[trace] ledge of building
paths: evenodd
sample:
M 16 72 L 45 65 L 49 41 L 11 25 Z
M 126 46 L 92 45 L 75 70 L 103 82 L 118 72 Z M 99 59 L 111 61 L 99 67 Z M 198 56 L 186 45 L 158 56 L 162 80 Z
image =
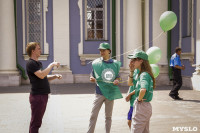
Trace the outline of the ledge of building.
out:
M 9 71 L 11 70 L 7 70 L 5 71 L 0 71 L 0 86 L 19 86 L 21 83 L 21 77 L 18 71 L 17 70 L 13 70 Z
M 52 74 L 62 74 L 63 78 L 60 80 L 56 79 L 52 81 L 49 82 L 52 84 L 58 84 L 77 83 L 91 83 L 89 79 L 90 75 L 91 74 L 72 74 L 72 71 L 66 66 L 62 66 L 59 68 L 55 68 L 52 72 Z M 0 71 L 0 86 L 18 86 L 21 84 L 30 84 L 30 83 L 29 79 L 25 80 L 20 76 L 18 71 L 9 72 L 7 71 Z M 200 83 L 199 85 L 200 77 L 200 72 L 195 72 L 194 74 L 193 72 L 193 77 L 185 76 L 182 77 L 183 83 L 182 87 L 183 86 L 187 87 L 200 91 Z M 168 85 L 172 85 L 173 83 L 173 82 L 169 80 L 168 73 L 168 66 L 165 64 L 158 64 L 160 69 L 160 73 L 158 77 L 156 79 L 156 86 Z M 127 82 L 129 73 L 129 69 L 126 69 L 122 67 L 120 70 L 120 75 L 122 83 L 119 84 L 119 86 L 127 86 Z
M 74 76 L 74 80 L 75 82 L 73 83 L 91 83 L 89 79 L 90 78 L 90 74 L 75 74 Z
M 52 84 L 63 84 L 70 83 L 74 83 L 74 74 L 73 76 L 72 72 L 68 66 L 64 65 L 62 66 L 61 66 L 58 68 L 54 68 L 54 71 L 53 69 L 52 74 L 61 74 L 62 75 L 62 79 L 58 80 L 60 79 L 56 79 L 49 82 Z
M 199 66 L 196 70 L 196 72 L 194 72 L 192 78 L 191 77 L 192 86 L 194 90 L 200 91 L 200 68 Z
M 98 54 L 84 54 L 80 55 L 81 66 L 82 64 L 83 66 L 86 65 L 86 61 L 93 60 L 98 59 L 96 58 L 102 57 Z
M 42 54 L 41 56 L 40 54 L 39 60 L 47 60 L 47 59 L 49 55 L 50 54 Z M 23 55 L 24 59 L 25 60 L 29 60 L 30 57 L 26 54 Z

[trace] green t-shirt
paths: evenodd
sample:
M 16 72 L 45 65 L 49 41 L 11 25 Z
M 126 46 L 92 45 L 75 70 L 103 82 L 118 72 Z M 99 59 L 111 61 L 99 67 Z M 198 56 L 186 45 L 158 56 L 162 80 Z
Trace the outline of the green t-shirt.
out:
M 130 106 L 133 107 L 133 104 L 136 98 L 136 96 L 134 95 L 132 95 L 130 101 Z M 133 92 L 135 90 L 134 86 L 130 86 L 129 89 L 129 93 Z
M 122 98 L 122 95 L 120 91 L 118 86 L 113 84 L 113 82 L 117 77 L 118 76 L 121 64 L 122 63 L 116 60 L 113 60 L 113 63 L 105 63 L 102 58 L 98 58 L 92 62 L 92 66 L 94 71 L 95 79 L 96 77 L 97 84 L 99 87 L 101 92 L 107 99 L 112 100 L 118 99 Z
M 134 79 L 138 79 L 136 80 L 136 84 L 134 84 L 135 88 L 135 96 L 138 97 L 139 95 L 140 90 L 141 88 L 145 88 L 146 90 L 146 92 L 143 98 L 143 99 L 147 99 L 143 102 L 150 102 L 152 100 L 153 94 L 153 81 L 150 75 L 146 72 L 143 72 L 139 75 L 140 74 L 134 75 L 133 83 L 134 83 Z
M 138 75 L 139 71 L 140 70 L 136 69 L 133 74 L 133 78 L 134 76 L 133 81 L 134 86 L 133 84 L 133 86 L 130 86 L 129 89 L 129 93 L 133 92 L 135 90 L 135 86 L 134 85 L 135 85 L 137 81 L 137 76 L 135 75 Z M 130 101 L 130 106 L 132 107 L 134 102 L 136 98 L 136 95 L 132 95 Z

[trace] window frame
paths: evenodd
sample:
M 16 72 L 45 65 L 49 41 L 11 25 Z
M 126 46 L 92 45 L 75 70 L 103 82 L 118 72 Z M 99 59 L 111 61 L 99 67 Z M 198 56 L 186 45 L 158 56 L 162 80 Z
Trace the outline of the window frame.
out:
M 94 39 L 92 39 L 88 38 L 88 30 L 87 21 L 88 23 L 87 14 L 88 9 L 87 6 L 87 0 L 85 0 L 85 6 L 84 4 L 85 11 L 84 9 L 84 14 L 85 28 L 84 27 L 85 33 L 85 40 L 88 41 L 98 41 L 107 40 L 107 0 L 102 0 L 103 2 L 103 10 L 101 10 L 98 8 L 90 9 L 96 12 L 97 11 L 103 11 L 103 20 L 102 18 L 103 24 L 103 30 L 102 28 L 103 34 L 103 38 L 101 39 L 97 38 L 96 35 L 97 37 L 96 33 L 98 32 L 95 32 L 99 29 L 96 29 L 96 26 L 93 27 L 95 27 L 94 31 L 95 35 L 94 34 Z M 95 26 L 97 21 L 98 21 L 95 17 Z
M 194 29 L 193 25 L 194 17 L 194 0 L 191 0 L 191 9 L 192 7 L 191 11 L 193 11 L 189 14 L 191 14 L 191 22 L 192 20 L 191 24 L 192 22 L 191 26 L 191 35 L 187 37 L 183 37 L 182 32 L 183 28 L 182 30 L 182 21 L 180 21 L 179 26 L 179 47 L 182 48 L 183 39 L 190 38 L 191 38 L 191 51 L 189 52 L 182 52 L 181 60 L 182 59 L 188 59 L 191 65 L 194 63 L 194 55 L 195 51 L 194 40 Z M 179 20 L 182 20 L 183 15 L 184 15 L 182 11 L 183 10 L 184 10 L 182 6 L 183 6 L 183 1 L 181 0 L 179 0 Z M 188 33 L 188 27 L 189 29 L 188 25 L 187 24 L 187 35 Z M 187 16 L 187 20 L 188 22 L 188 18 Z
M 43 40 L 42 46 L 43 44 L 42 48 L 43 48 L 42 50 L 43 52 L 39 58 L 39 60 L 47 60 L 47 59 L 49 55 L 49 44 L 47 42 L 46 37 L 47 39 L 46 34 L 46 14 L 48 11 L 48 0 L 40 0 L 43 2 L 42 5 L 42 10 L 43 16 L 42 14 L 43 27 L 42 31 L 43 36 L 42 40 Z M 26 29 L 27 31 L 26 26 L 26 12 L 25 14 L 26 10 L 26 1 L 28 0 L 22 0 L 22 18 L 23 34 L 23 54 L 24 60 L 28 60 L 29 58 L 26 52 L 26 47 L 27 43 L 26 39 L 27 35 Z
M 192 0 L 188 0 L 187 3 L 188 1 L 188 8 L 187 6 L 188 11 L 187 18 L 187 36 L 191 36 L 192 34 L 192 30 L 193 16 L 192 18 L 193 12 L 193 7 L 194 9 L 192 2 L 193 4 Z
M 29 6 L 30 2 L 29 0 L 26 0 L 26 4 L 25 2 L 26 7 L 26 11 L 25 15 L 26 14 L 25 18 L 26 24 L 26 28 L 25 26 L 26 30 L 26 38 L 25 40 L 27 45 L 29 42 L 33 42 L 29 40 L 31 35 L 31 34 L 35 34 L 37 32 L 31 32 L 29 26 L 30 28 L 30 24 L 34 22 L 30 21 L 29 22 L 30 15 L 28 14 L 30 14 L 29 10 Z M 40 30 L 41 32 L 37 34 L 40 34 L 40 42 L 37 43 L 40 43 L 40 46 L 42 50 L 42 55 L 44 52 L 44 36 L 43 38 L 44 34 L 43 29 L 44 29 L 43 18 L 43 14 L 42 10 L 43 12 L 43 6 L 42 8 L 43 4 L 43 2 L 44 1 L 40 0 L 40 10 L 39 8 L 40 12 L 40 20 L 37 21 L 38 22 L 40 21 Z

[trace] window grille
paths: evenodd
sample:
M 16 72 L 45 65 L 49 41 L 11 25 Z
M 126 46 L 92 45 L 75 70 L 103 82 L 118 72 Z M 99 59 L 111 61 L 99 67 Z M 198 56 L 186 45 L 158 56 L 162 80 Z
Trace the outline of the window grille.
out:
M 42 0 L 26 0 L 26 37 L 27 35 L 26 41 L 26 45 L 29 42 L 39 42 L 40 44 L 41 49 L 43 49 L 43 18 L 42 3 L 43 5 Z
M 86 36 L 87 40 L 101 40 L 105 39 L 105 0 L 86 0 L 86 13 L 85 17 L 86 21 L 86 32 L 87 30 Z

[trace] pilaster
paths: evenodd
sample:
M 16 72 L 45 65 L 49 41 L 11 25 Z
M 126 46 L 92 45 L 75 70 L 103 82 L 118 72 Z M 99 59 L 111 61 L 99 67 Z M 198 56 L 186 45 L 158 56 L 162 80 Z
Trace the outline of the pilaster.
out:
M 127 60 L 127 55 L 133 53 L 134 50 L 137 49 L 142 49 L 142 30 L 141 5 L 141 1 L 137 0 L 125 0 L 123 4 L 124 5 L 123 10 L 124 8 L 124 15 L 123 13 L 124 19 L 123 17 L 124 21 L 124 32 L 123 30 L 124 36 L 123 35 L 124 39 L 124 51 L 122 52 L 126 53 L 123 55 L 124 61 L 124 66 L 121 70 L 120 73 L 123 81 L 126 80 L 127 80 L 127 76 L 129 73 L 129 64 L 130 60 L 128 58 Z M 127 83 L 122 84 L 125 85 L 127 85 Z
M 192 86 L 194 90 L 196 90 L 200 91 L 200 81 L 199 83 L 200 79 L 200 54 L 198 54 L 200 50 L 200 9 L 198 7 L 200 6 L 200 2 L 199 0 L 195 1 L 197 2 L 196 7 L 197 7 L 196 10 L 196 68 L 194 73 L 193 74 L 192 79 L 191 77 L 192 82 Z
M 54 48 L 54 60 L 55 60 L 61 63 L 61 67 L 57 68 L 59 69 L 54 69 L 52 72 L 52 74 L 62 74 L 63 78 L 64 79 L 58 80 L 54 80 L 49 83 L 57 83 L 55 84 L 64 83 L 73 83 L 74 81 L 74 77 L 71 70 L 70 69 L 70 37 L 69 18 L 69 0 L 53 0 L 53 21 L 54 39 L 54 44 L 53 42 Z
M 14 7 L 14 1 L 12 0 L 3 0 L 5 1 L 0 1 L 0 9 L 1 7 L 0 16 L 0 58 L 0 86 L 16 86 L 20 85 L 20 76 L 18 70 L 17 72 L 16 63 L 16 54 L 15 27 Z

